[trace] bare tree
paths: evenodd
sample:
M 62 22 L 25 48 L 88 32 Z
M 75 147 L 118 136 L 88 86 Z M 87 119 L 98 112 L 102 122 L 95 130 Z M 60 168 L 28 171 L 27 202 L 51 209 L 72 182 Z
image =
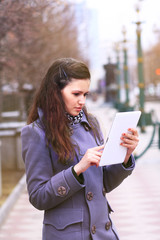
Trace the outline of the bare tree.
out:
M 2 99 L 1 86 L 6 83 L 18 83 L 20 92 L 23 88 L 24 83 L 31 83 L 35 88 L 49 66 L 56 58 L 63 57 L 72 57 L 87 61 L 89 60 L 83 57 L 82 49 L 79 41 L 78 24 L 75 13 L 75 7 L 73 3 L 72 4 L 65 0 L 7 0 L 3 1 L 0 1 L 0 114 L 2 110 Z M 81 19 L 82 23 L 86 19 Z
M 77 27 L 75 19 L 74 10 L 73 6 L 70 4 L 66 4 L 66 1 L 62 0 L 57 1 L 33 0 L 19 0 L 9 1 L 10 0 L 0 2 L 0 33 L 1 49 L 3 48 L 0 57 L 0 65 L 1 63 L 4 78 L 3 81 L 18 81 L 20 86 L 22 86 L 24 82 L 30 82 L 35 85 L 36 85 L 42 75 L 48 66 L 55 58 L 68 56 L 73 57 L 77 57 L 83 60 L 84 58 L 81 53 L 78 41 Z

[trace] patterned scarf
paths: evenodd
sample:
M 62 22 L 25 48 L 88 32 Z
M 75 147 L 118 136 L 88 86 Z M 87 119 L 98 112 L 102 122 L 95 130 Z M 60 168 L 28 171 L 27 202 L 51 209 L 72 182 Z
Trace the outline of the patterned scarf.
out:
M 80 122 L 81 122 L 83 114 L 83 110 L 81 110 L 79 114 L 77 116 L 73 116 L 69 114 L 66 112 L 66 115 L 71 125 L 74 125 L 79 123 Z

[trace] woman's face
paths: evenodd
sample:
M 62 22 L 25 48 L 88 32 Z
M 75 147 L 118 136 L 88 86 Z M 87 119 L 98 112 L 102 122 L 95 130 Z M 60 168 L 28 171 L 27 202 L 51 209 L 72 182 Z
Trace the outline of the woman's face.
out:
M 73 78 L 71 82 L 61 90 L 62 97 L 64 101 L 66 110 L 70 115 L 74 116 L 78 115 L 81 110 L 85 104 L 87 94 L 89 93 L 90 81 L 89 79 L 75 79 Z

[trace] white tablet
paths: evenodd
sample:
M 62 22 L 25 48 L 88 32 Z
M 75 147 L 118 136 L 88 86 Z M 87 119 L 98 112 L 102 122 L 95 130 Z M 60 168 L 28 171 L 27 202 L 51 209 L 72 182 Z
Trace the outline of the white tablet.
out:
M 120 145 L 121 141 L 120 136 L 121 138 L 122 133 L 124 133 L 128 131 L 128 128 L 136 128 L 138 122 L 140 117 L 141 113 L 140 111 L 132 111 L 130 112 L 120 112 L 116 113 L 116 115 L 112 124 L 112 126 L 108 135 L 108 137 L 106 141 L 102 155 L 99 166 L 109 165 L 114 164 L 121 163 L 123 162 L 126 155 L 127 150 L 128 149 Z

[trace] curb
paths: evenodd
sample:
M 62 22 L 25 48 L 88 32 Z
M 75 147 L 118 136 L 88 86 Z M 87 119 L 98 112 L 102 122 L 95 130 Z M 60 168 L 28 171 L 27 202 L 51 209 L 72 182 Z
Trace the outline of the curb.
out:
M 0 206 L 0 226 L 2 225 L 4 221 L 7 217 L 10 211 L 17 200 L 22 192 L 25 190 L 26 182 L 26 175 L 24 174 L 16 186 L 13 190 L 11 194 L 9 195 L 7 199 L 2 206 L 1 208 Z

